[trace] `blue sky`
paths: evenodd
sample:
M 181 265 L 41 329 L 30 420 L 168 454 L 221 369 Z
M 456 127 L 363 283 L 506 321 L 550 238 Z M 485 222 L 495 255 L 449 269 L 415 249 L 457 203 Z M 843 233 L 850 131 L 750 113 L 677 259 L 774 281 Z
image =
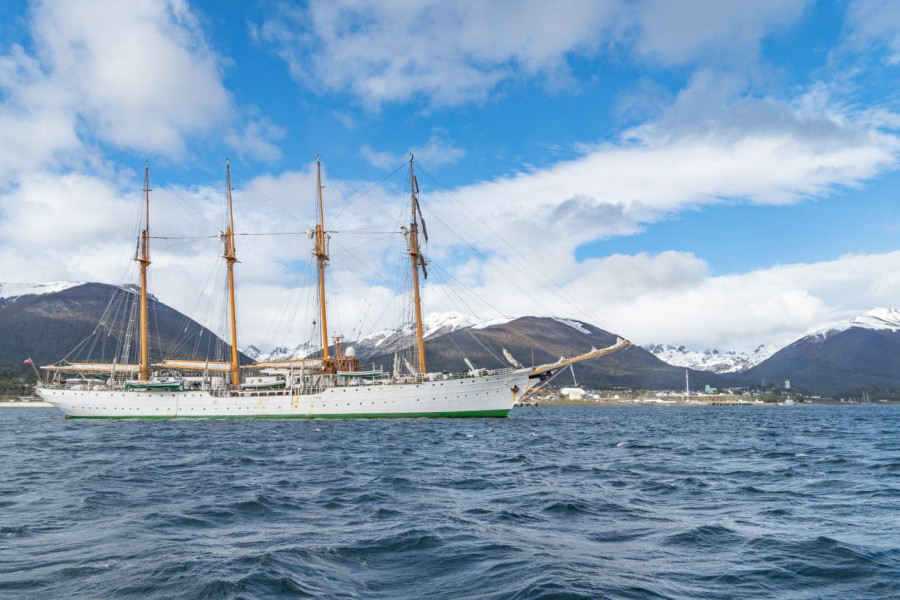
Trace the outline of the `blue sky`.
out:
M 900 9 L 896 2 L 871 1 L 645 2 L 467 3 L 420 1 L 403 4 L 145 1 L 112 8 L 101 3 L 6 2 L 0 8 L 0 130 L 9 141 L 0 161 L 0 253 L 4 257 L 0 280 L 115 278 L 102 264 L 112 248 L 97 243 L 97 235 L 119 244 L 114 218 L 140 189 L 143 160 L 150 160 L 156 185 L 205 212 L 223 186 L 222 160 L 230 155 L 247 227 L 276 229 L 285 225 L 258 210 L 271 198 L 297 215 L 306 214 L 313 155 L 321 154 L 340 208 L 367 206 L 347 197 L 352 189 L 374 187 L 373 202 L 393 203 L 400 188 L 376 184 L 414 149 L 421 168 L 457 199 L 444 205 L 428 177 L 420 176 L 425 205 L 469 233 L 480 254 L 457 242 L 435 242 L 432 256 L 476 293 L 495 299 L 487 313 L 522 314 L 552 310 L 601 323 L 642 343 L 669 342 L 737 347 L 786 342 L 812 328 L 895 300 L 900 291 L 898 169 L 900 115 L 895 81 L 900 64 Z M 298 272 L 298 262 L 278 248 L 247 242 L 277 268 L 256 267 L 242 285 L 248 301 L 292 293 L 284 281 Z M 76 206 L 95 237 L 60 234 L 49 244 L 19 234 L 39 226 L 26 219 L 58 215 L 62 232 Z M 521 268 L 554 274 L 553 282 L 525 300 L 495 275 Z M 374 283 L 363 274 L 335 267 L 335 284 L 360 294 Z M 174 304 L 185 309 L 195 303 L 178 285 L 158 282 Z M 189 268 L 161 258 L 155 276 L 166 281 Z M 272 311 L 247 311 L 247 327 L 261 329 Z M 554 286 L 590 310 L 551 300 Z M 175 228 L 181 217 L 165 214 L 159 225 Z M 465 220 L 479 210 L 489 228 Z M 455 308 L 435 301 L 435 312 Z M 504 245 L 489 239 L 502 230 Z

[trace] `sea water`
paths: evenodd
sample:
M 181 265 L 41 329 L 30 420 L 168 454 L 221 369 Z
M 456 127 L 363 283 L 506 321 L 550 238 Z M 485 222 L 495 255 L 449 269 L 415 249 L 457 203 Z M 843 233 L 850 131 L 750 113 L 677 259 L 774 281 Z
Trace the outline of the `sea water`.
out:
M 0 410 L 0 597 L 19 598 L 774 598 L 900 598 L 900 406 L 797 406 L 793 407 L 611 407 L 515 409 L 509 419 L 296 421 L 249 420 L 71 421 L 53 409 Z

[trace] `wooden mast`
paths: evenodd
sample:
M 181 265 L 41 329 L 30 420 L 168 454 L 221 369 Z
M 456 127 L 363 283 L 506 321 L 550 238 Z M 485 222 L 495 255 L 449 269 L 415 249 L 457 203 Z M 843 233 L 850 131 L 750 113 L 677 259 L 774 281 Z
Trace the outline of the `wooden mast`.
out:
M 423 277 L 428 278 L 425 269 L 425 260 L 420 251 L 418 237 L 418 225 L 420 210 L 418 206 L 417 191 L 417 181 L 414 174 L 413 165 L 413 154 L 409 153 L 411 196 L 411 222 L 409 236 L 409 253 L 412 265 L 414 300 L 417 334 L 418 365 L 420 374 L 424 375 L 426 370 L 420 294 L 419 283 L 419 266 L 423 271 Z
M 141 234 L 141 244 L 140 251 L 136 259 L 140 264 L 141 278 L 141 299 L 140 322 L 141 350 L 139 379 L 146 382 L 149 378 L 148 318 L 147 287 L 147 270 L 150 264 L 149 239 L 149 163 L 145 161 L 145 215 L 144 228 Z
M 330 360 L 327 325 L 326 299 L 325 288 L 325 270 L 328 260 L 324 222 L 324 214 L 321 175 L 321 166 L 318 154 L 316 157 L 317 167 L 318 211 L 318 221 L 315 232 L 316 242 L 313 254 L 316 256 L 318 264 L 318 276 L 320 308 L 320 318 L 323 348 L 323 367 L 327 368 Z
M 237 262 L 235 250 L 232 196 L 232 187 L 230 181 L 230 163 L 226 158 L 227 185 L 228 195 L 229 223 L 224 240 L 225 246 L 224 257 L 227 263 L 231 328 L 231 341 L 232 359 L 231 363 L 232 381 L 234 388 L 240 388 L 239 356 L 237 342 L 236 310 L 235 303 L 234 275 L 233 271 L 234 263 Z

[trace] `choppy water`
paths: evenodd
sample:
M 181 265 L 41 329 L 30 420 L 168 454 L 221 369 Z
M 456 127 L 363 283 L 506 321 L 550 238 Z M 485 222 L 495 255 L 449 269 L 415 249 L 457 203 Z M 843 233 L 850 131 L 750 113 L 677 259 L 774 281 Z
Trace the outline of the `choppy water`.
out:
M 66 421 L 56 410 L 2 410 L 0 417 L 0 596 L 15 598 L 259 598 L 284 597 L 443 598 L 900 598 L 900 407 L 860 407 L 572 408 L 516 409 L 508 420 L 291 421 Z

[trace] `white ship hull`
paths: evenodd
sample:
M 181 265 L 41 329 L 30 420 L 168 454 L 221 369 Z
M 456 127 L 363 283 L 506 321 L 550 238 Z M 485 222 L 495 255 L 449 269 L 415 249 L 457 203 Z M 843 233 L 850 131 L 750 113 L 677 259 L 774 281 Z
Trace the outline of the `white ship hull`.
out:
M 155 419 L 186 418 L 395 418 L 418 417 L 505 417 L 527 387 L 529 370 L 523 369 L 507 373 L 400 384 L 382 384 L 329 387 L 316 394 L 294 394 L 284 391 L 247 390 L 217 394 L 206 391 L 177 391 L 38 388 L 37 392 L 42 399 L 63 411 L 69 418 L 132 418 Z

